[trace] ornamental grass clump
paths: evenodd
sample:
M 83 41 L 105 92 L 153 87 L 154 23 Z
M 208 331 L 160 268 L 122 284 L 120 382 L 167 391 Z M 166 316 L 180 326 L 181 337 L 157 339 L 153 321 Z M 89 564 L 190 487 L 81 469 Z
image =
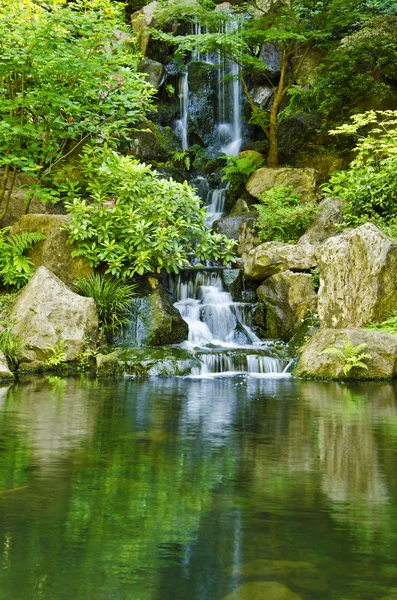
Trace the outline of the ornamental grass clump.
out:
M 75 285 L 76 291 L 83 296 L 94 298 L 98 313 L 99 328 L 106 340 L 110 341 L 129 320 L 130 309 L 131 303 L 135 295 L 136 286 L 108 276 L 96 273 L 85 278 L 80 277 L 76 280 Z

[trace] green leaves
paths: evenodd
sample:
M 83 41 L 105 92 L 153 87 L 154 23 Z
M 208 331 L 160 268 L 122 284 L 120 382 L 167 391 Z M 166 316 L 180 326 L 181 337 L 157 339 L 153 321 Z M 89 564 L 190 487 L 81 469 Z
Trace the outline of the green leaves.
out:
M 25 233 L 13 235 L 9 235 L 10 227 L 0 230 L 0 277 L 4 285 L 9 286 L 21 287 L 27 283 L 33 273 L 32 260 L 23 253 L 34 244 L 46 239 L 46 236 L 38 232 Z
M 117 146 L 129 142 L 130 126 L 142 118 L 154 91 L 144 78 L 136 73 L 136 58 L 131 50 L 131 37 L 123 29 L 121 8 L 109 0 L 87 0 L 68 4 L 52 0 L 46 4 L 25 0 L 3 0 L 0 9 L 0 50 L 2 57 L 0 64 L 0 166 L 8 164 L 24 172 L 35 175 L 37 179 L 33 193 L 43 201 L 57 201 L 64 191 L 62 185 L 67 176 L 59 167 L 63 157 L 79 147 L 83 140 L 99 141 L 110 140 Z
M 368 365 L 363 361 L 369 360 L 373 357 L 370 354 L 363 352 L 367 347 L 367 343 L 360 344 L 356 346 L 352 343 L 351 339 L 348 337 L 345 342 L 343 348 L 335 347 L 329 347 L 323 350 L 320 354 L 326 354 L 337 357 L 343 364 L 343 371 L 345 375 L 348 375 L 352 369 L 357 368 L 368 370 Z
M 264 163 L 264 159 L 260 154 L 256 152 L 251 153 L 247 152 L 241 156 L 229 156 L 225 155 L 220 158 L 226 159 L 227 163 L 223 170 L 224 174 L 221 179 L 228 182 L 232 188 L 238 188 L 240 185 L 245 184 L 251 174 Z
M 328 184 L 322 187 L 324 192 L 338 196 L 347 202 L 344 220 L 344 226 L 356 226 L 366 221 L 371 220 L 386 230 L 389 235 L 396 235 L 395 216 L 397 205 L 397 180 L 396 176 L 397 164 L 397 111 L 372 111 L 352 116 L 350 122 L 330 132 L 333 136 L 337 134 L 354 135 L 358 139 L 355 149 L 355 158 L 351 163 L 348 170 L 333 173 Z M 391 224 L 393 230 L 387 230 Z
M 309 203 L 301 204 L 300 199 L 300 194 L 294 193 L 292 187 L 284 187 L 280 186 L 271 189 L 261 195 L 260 200 L 261 204 L 253 206 L 258 210 L 258 218 L 256 223 L 259 229 L 259 237 L 264 241 L 268 241 L 297 242 L 313 221 L 317 208 L 314 203 Z
M 70 243 L 77 242 L 78 249 L 73 251 L 74 256 L 84 256 L 92 266 L 106 265 L 106 272 L 122 279 L 126 279 L 149 272 L 159 272 L 163 270 L 176 273 L 183 267 L 186 260 L 196 257 L 201 260 L 214 259 L 224 263 L 230 261 L 234 242 L 221 235 L 212 233 L 205 224 L 207 212 L 200 204 L 200 199 L 188 185 L 160 178 L 150 167 L 128 157 L 122 157 L 107 147 L 101 149 L 85 148 L 81 163 L 85 178 L 87 199 L 76 194 L 65 204 L 72 218 L 68 227 Z

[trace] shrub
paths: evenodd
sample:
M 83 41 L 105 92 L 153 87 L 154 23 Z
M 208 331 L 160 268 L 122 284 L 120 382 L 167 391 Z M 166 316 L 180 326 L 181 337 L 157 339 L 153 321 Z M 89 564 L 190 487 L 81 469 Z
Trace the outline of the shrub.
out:
M 395 235 L 397 231 L 396 221 L 394 216 L 397 208 L 397 111 L 368 111 L 367 113 L 356 115 L 351 118 L 351 123 L 342 126 L 329 133 L 334 134 L 356 135 L 359 139 L 355 147 L 356 156 L 346 171 L 340 171 L 332 174 L 329 183 L 323 186 L 323 191 L 337 196 L 347 201 L 344 219 L 344 226 L 351 226 L 355 227 L 369 220 L 384 228 L 389 235 Z
M 123 157 L 105 147 L 101 149 L 86 148 L 80 164 L 86 177 L 86 196 L 73 194 L 65 205 L 72 218 L 67 228 L 69 232 L 69 242 L 77 242 L 78 248 L 71 254 L 85 257 L 94 268 L 103 263 L 108 273 L 124 280 L 148 272 L 159 272 L 163 269 L 168 272 L 178 272 L 190 258 L 196 257 L 201 261 L 212 259 L 226 263 L 234 258 L 231 252 L 235 243 L 222 235 L 211 232 L 204 222 L 208 215 L 195 191 L 186 184 L 160 178 L 152 168 L 128 157 Z
M 32 259 L 24 255 L 25 250 L 31 248 L 33 244 L 46 239 L 46 236 L 38 232 L 24 233 L 13 235 L 9 235 L 10 226 L 0 230 L 0 277 L 3 284 L 7 286 L 14 286 L 18 289 L 27 283 L 33 273 Z
M 75 287 L 77 292 L 84 296 L 93 298 L 97 306 L 99 325 L 100 329 L 104 336 L 108 339 L 116 334 L 120 328 L 128 322 L 131 302 L 135 294 L 135 286 L 112 277 L 104 276 L 100 274 L 94 274 L 85 278 L 81 277 L 76 280 Z
M 262 241 L 279 241 L 286 242 L 291 241 L 295 242 L 301 237 L 313 221 L 316 211 L 316 205 L 312 203 L 301 204 L 300 199 L 301 196 L 293 191 L 292 187 L 275 187 L 263 193 L 259 198 L 261 204 L 255 206 L 259 214 L 256 224 L 259 228 L 259 236 Z

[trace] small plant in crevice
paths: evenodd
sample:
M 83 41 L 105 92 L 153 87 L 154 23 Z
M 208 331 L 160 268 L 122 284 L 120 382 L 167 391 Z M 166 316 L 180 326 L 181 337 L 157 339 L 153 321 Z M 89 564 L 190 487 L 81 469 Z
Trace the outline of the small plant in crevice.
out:
M 97 273 L 90 275 L 86 278 L 80 277 L 75 281 L 75 288 L 78 293 L 84 296 L 94 298 L 98 313 L 99 328 L 106 341 L 110 341 L 129 320 L 130 308 L 131 303 L 135 295 L 136 286 L 118 279 Z
M 23 356 L 23 353 L 26 346 L 22 339 L 13 331 L 14 325 L 12 324 L 0 332 L 0 350 L 4 354 L 11 369 L 16 369 L 18 366 L 20 361 Z
M 51 354 L 45 362 L 45 367 L 57 367 L 65 363 L 67 358 L 65 351 L 65 342 L 62 338 L 55 346 L 47 345 L 47 350 L 49 350 Z
M 315 267 L 311 269 L 310 273 L 312 277 L 313 286 L 316 293 L 317 292 L 318 292 L 320 285 L 320 275 L 319 271 L 317 267 Z
M 305 232 L 311 224 L 315 216 L 317 209 L 316 204 L 311 202 L 301 203 L 301 195 L 293 191 L 292 187 L 277 186 L 261 194 L 259 198 L 261 204 L 254 205 L 258 212 L 258 217 L 256 224 L 259 229 L 259 236 L 262 241 L 296 242 Z
M 175 165 L 177 166 L 181 164 L 182 164 L 188 172 L 191 168 L 192 164 L 191 155 L 189 151 L 185 150 L 181 150 L 175 152 L 172 157 L 172 162 L 177 164 Z
M 23 232 L 19 234 L 10 235 L 11 227 L 0 229 L 0 279 L 5 286 L 14 286 L 18 289 L 27 283 L 33 273 L 32 259 L 24 254 L 26 250 L 31 248 L 33 244 L 45 240 L 46 236 L 38 232 Z
M 342 348 L 333 346 L 325 349 L 320 353 L 321 355 L 326 354 L 337 357 L 343 364 L 343 372 L 347 377 L 352 369 L 356 368 L 368 370 L 368 365 L 363 361 L 369 360 L 373 357 L 371 354 L 364 352 L 367 347 L 366 343 L 361 344 L 354 346 L 350 338 L 347 338 Z

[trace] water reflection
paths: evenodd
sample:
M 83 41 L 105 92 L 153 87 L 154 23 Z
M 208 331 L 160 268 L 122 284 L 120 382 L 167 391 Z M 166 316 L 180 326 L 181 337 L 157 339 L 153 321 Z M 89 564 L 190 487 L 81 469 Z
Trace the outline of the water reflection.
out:
M 203 600 L 253 600 L 257 598 L 370 600 L 392 598 L 395 592 L 397 539 L 395 530 L 397 484 L 395 465 L 397 450 L 397 416 L 396 387 L 384 384 L 348 385 L 290 380 L 240 378 L 211 380 L 95 381 L 87 379 L 37 379 L 0 390 L 0 599 L 28 599 Z

